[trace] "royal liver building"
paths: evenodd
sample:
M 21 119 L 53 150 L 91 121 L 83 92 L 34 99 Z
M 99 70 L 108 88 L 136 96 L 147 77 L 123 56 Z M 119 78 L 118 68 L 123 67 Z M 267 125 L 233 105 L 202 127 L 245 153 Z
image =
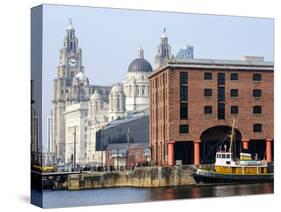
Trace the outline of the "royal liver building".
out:
M 74 161 L 78 164 L 82 164 L 94 163 L 105 159 L 102 151 L 96 151 L 96 132 L 112 121 L 125 117 L 129 114 L 144 110 L 149 107 L 149 83 L 148 76 L 152 71 L 152 67 L 148 61 L 144 59 L 144 49 L 138 48 L 137 53 L 137 57 L 129 64 L 127 76 L 123 83 L 117 83 L 111 86 L 101 86 L 91 85 L 84 71 L 84 67 L 82 61 L 82 51 L 78 45 L 78 40 L 75 35 L 75 31 L 70 20 L 69 22 L 64 40 L 64 46 L 60 51 L 60 61 L 57 70 L 57 75 L 53 83 L 53 106 L 51 111 L 53 123 L 53 149 L 56 154 L 57 162 L 70 163 Z
M 57 68 L 57 75 L 55 80 L 54 78 L 53 87 L 54 92 L 53 95 L 53 112 L 52 110 L 54 125 L 53 123 L 54 131 L 54 138 L 53 140 L 54 144 L 54 148 L 53 148 L 56 153 L 57 159 L 64 161 L 65 157 L 66 145 L 66 141 L 65 118 L 64 114 L 67 107 L 72 104 L 79 103 L 87 102 L 89 98 L 89 84 L 88 80 L 84 81 L 84 68 L 82 65 L 82 50 L 78 46 L 78 40 L 75 35 L 75 31 L 70 21 L 68 28 L 66 36 L 64 40 L 64 47 L 60 51 L 60 60 L 59 64 Z M 77 82 L 81 80 L 81 83 Z

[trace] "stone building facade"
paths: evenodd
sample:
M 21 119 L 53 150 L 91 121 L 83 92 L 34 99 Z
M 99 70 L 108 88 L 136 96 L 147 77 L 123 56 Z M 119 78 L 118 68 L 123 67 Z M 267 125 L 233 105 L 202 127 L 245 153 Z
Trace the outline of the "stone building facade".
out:
M 126 107 L 125 102 L 126 98 L 125 93 L 124 93 L 122 84 L 118 83 L 112 87 L 109 98 L 109 120 L 111 121 L 122 118 L 126 115 Z
M 54 136 L 53 143 L 56 154 L 57 159 L 61 161 L 65 161 L 65 146 L 66 142 L 65 135 L 65 121 L 64 114 L 67 105 L 78 103 L 81 101 L 87 101 L 89 97 L 89 83 L 87 79 L 84 74 L 84 68 L 82 64 L 82 50 L 78 46 L 78 40 L 75 35 L 75 31 L 73 27 L 71 21 L 67 28 L 66 35 L 64 39 L 64 47 L 60 51 L 60 62 L 57 68 L 57 75 L 53 82 L 53 106 L 52 111 L 54 122 Z M 78 84 L 81 80 L 82 84 Z
M 60 61 L 57 70 L 57 75 L 53 82 L 53 96 L 51 116 L 53 129 L 52 136 L 53 146 L 51 149 L 56 153 L 57 162 L 69 164 L 75 164 L 104 163 L 104 151 L 97 151 L 96 146 L 96 132 L 104 127 L 108 122 L 125 117 L 129 113 L 137 112 L 149 107 L 149 81 L 148 76 L 152 69 L 150 63 L 144 59 L 144 51 L 140 47 L 138 50 L 138 57 L 131 62 L 128 69 L 128 74 L 124 84 L 118 83 L 111 86 L 95 85 L 90 84 L 89 80 L 85 73 L 82 61 L 82 51 L 78 45 L 78 39 L 75 34 L 75 30 L 70 19 L 64 40 L 64 46 L 60 51 Z
M 65 163 L 72 164 L 76 165 L 73 163 L 82 164 L 87 164 L 87 143 L 88 137 L 87 139 L 88 134 L 87 129 L 88 107 L 88 102 L 79 102 L 81 103 L 74 104 L 67 106 L 64 113 L 65 127 Z
M 138 48 L 137 53 L 137 58 L 133 60 L 130 64 L 128 68 L 128 72 L 127 77 L 124 82 L 124 90 L 126 97 L 126 108 L 127 112 L 140 111 L 148 107 L 149 105 L 149 82 L 148 78 L 149 74 L 153 71 L 152 67 L 148 61 L 144 59 L 144 51 L 142 48 Z
M 228 144 L 224 140 L 228 133 L 232 125 L 233 119 L 235 119 L 235 129 L 237 152 L 242 149 L 247 150 L 253 154 L 259 153 L 259 159 L 266 159 L 272 162 L 273 154 L 273 68 L 273 63 L 269 62 L 265 62 L 262 58 L 254 57 L 246 57 L 240 60 L 211 60 L 205 59 L 171 60 L 165 65 L 156 70 L 150 76 L 150 141 L 152 148 L 152 160 L 159 164 L 168 164 L 173 165 L 178 160 L 185 164 L 196 164 L 213 162 L 215 150 L 222 144 Z

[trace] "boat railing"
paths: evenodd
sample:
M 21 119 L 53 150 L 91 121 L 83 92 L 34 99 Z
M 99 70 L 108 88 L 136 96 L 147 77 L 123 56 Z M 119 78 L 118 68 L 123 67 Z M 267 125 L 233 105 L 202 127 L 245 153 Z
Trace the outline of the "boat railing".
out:
M 239 160 L 235 161 L 235 164 L 238 165 L 255 166 L 267 166 L 269 163 L 265 160 Z

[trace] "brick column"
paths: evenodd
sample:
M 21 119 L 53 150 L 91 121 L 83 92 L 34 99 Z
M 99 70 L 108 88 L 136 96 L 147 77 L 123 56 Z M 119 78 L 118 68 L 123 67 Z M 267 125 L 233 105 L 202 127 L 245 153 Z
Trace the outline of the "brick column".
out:
M 173 166 L 174 164 L 174 147 L 175 141 L 169 141 L 168 144 L 168 165 Z
M 246 149 L 247 150 L 249 146 L 249 141 L 251 140 L 247 139 L 244 139 L 242 140 L 243 144 L 243 149 Z
M 194 140 L 194 165 L 200 165 L 200 140 Z
M 266 139 L 266 159 L 268 162 L 272 162 L 272 150 L 271 146 L 272 142 L 272 139 Z

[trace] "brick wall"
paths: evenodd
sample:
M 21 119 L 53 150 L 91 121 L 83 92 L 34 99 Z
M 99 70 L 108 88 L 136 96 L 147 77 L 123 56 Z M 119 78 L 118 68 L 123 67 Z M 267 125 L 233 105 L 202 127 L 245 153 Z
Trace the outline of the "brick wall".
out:
M 159 161 L 166 160 L 167 150 L 167 142 L 172 141 L 180 142 L 183 141 L 193 141 L 199 139 L 203 131 L 211 127 L 222 125 L 231 126 L 233 117 L 236 122 L 235 126 L 240 132 L 243 139 L 273 139 L 273 123 L 274 119 L 273 115 L 273 72 L 267 71 L 229 70 L 173 68 L 168 67 L 162 71 L 150 77 L 150 100 L 151 104 L 150 108 L 151 112 L 150 117 L 150 142 L 152 146 L 152 158 Z M 188 72 L 188 120 L 180 120 L 180 72 Z M 225 120 L 218 120 L 217 111 L 217 73 L 225 73 Z M 189 124 L 189 134 L 179 134 L 179 124 Z M 262 132 L 253 132 L 253 123 L 262 123 Z M 259 82 L 252 81 L 252 77 L 254 73 L 261 73 L 263 79 Z M 253 114 L 253 106 L 257 105 L 262 106 L 262 114 Z M 262 89 L 262 97 L 252 97 L 253 89 Z M 204 114 L 204 106 L 212 105 L 213 114 Z M 204 97 L 204 88 L 212 88 L 212 97 Z M 235 115 L 230 113 L 230 106 L 238 106 L 239 110 L 239 114 Z M 239 97 L 230 97 L 230 89 L 238 89 Z M 204 72 L 212 72 L 212 80 L 204 80 Z M 230 80 L 230 73 L 238 73 L 238 81 L 233 81 Z M 156 142 L 158 142 L 158 148 L 156 148 Z

